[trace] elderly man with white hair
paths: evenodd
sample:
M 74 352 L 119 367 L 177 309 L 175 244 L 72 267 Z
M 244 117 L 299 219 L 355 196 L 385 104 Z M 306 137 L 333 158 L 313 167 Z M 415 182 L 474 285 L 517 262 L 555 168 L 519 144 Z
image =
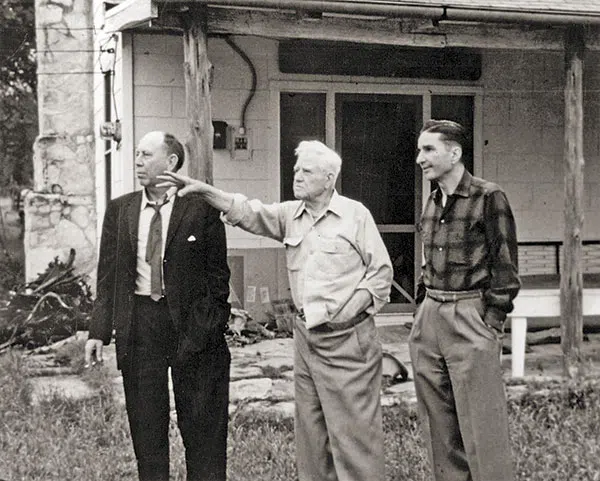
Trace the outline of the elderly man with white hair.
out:
M 240 194 L 227 193 L 207 184 L 173 172 L 166 172 L 162 177 L 165 186 L 176 185 L 180 196 L 195 192 L 223 213 L 226 221 L 247 231 L 278 240 L 285 245 L 289 279 L 294 303 L 299 312 L 294 327 L 295 361 L 294 371 L 296 408 L 295 419 L 298 476 L 300 481 L 382 481 L 384 477 L 384 451 L 380 393 L 382 374 L 382 351 L 373 317 L 388 300 L 392 278 L 392 265 L 387 251 L 370 212 L 361 203 L 338 194 L 334 187 L 343 163 L 338 154 L 319 141 L 303 141 L 297 146 L 293 189 L 296 200 L 270 204 L 248 199 Z

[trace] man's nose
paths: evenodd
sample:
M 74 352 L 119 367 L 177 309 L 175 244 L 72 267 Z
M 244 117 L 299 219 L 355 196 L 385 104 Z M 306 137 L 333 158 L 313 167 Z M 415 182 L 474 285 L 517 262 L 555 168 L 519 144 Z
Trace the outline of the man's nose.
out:
M 425 159 L 422 153 L 423 152 L 419 152 L 416 157 L 416 163 L 420 165 L 421 164 L 425 161 Z

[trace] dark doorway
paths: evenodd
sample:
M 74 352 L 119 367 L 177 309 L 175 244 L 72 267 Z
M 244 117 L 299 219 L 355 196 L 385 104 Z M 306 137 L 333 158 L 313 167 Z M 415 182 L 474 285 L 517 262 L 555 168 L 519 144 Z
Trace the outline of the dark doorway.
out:
M 421 211 L 421 177 L 415 162 L 415 146 L 422 119 L 422 100 L 420 96 L 341 94 L 336 96 L 336 145 L 340 151 L 343 161 L 340 188 L 342 194 L 360 201 L 370 210 L 381 233 L 394 266 L 394 278 L 391 296 L 391 303 L 387 308 L 394 311 L 411 309 L 414 304 L 416 268 L 420 262 L 415 263 L 415 259 L 420 259 L 420 243 L 416 241 L 416 222 Z
M 299 142 L 303 140 L 317 140 L 325 142 L 325 127 L 326 93 L 307 93 L 281 92 L 280 97 L 280 189 L 282 201 L 294 199 L 293 190 L 293 168 L 296 160 L 294 152 Z

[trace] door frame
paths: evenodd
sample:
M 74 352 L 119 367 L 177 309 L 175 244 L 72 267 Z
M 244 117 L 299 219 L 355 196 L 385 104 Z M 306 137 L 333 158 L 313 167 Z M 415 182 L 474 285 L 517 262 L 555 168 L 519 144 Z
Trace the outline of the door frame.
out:
M 417 234 L 417 225 L 422 209 L 421 199 L 422 195 L 421 169 L 417 166 L 413 158 L 414 184 L 414 218 L 412 223 L 396 224 L 377 224 L 378 231 L 382 234 L 410 234 L 413 239 L 413 259 L 422 259 L 422 247 Z M 416 114 L 420 113 L 423 106 L 422 96 L 405 94 L 398 95 L 394 94 L 376 94 L 336 93 L 336 117 L 338 108 L 342 107 L 345 101 L 356 102 L 374 103 L 378 102 L 387 103 L 402 103 L 401 97 L 408 103 L 416 104 Z M 382 312 L 402 312 L 414 309 L 415 299 L 393 278 L 392 283 L 392 291 L 397 290 L 409 302 L 395 303 L 390 302 L 383 307 Z M 336 124 L 336 150 L 342 155 L 342 125 Z M 420 274 L 421 266 L 419 262 L 413 262 L 412 271 L 412 277 L 415 284 Z M 343 194 L 345 193 L 341 187 L 344 171 L 343 165 L 342 171 L 338 179 L 338 189 Z M 416 117 L 414 127 L 418 128 L 422 119 Z
M 276 152 L 276 159 L 280 158 L 280 92 L 326 93 L 325 134 L 326 144 L 335 150 L 339 150 L 336 135 L 336 94 L 395 95 L 420 96 L 422 100 L 422 110 L 423 122 L 431 118 L 431 96 L 444 95 L 472 96 L 474 104 L 473 139 L 474 175 L 481 176 L 483 171 L 483 100 L 484 90 L 482 86 L 446 85 L 432 83 L 424 84 L 408 84 L 375 82 L 367 81 L 358 83 L 352 82 L 313 80 L 270 80 L 269 85 L 271 118 L 277 134 L 273 136 L 272 152 Z M 430 192 L 430 183 L 421 175 L 421 204 L 416 204 L 418 211 L 414 215 L 418 220 Z M 385 310 L 389 312 L 402 312 L 407 308 L 399 309 L 404 304 L 395 304 L 395 308 Z M 420 266 L 415 261 L 415 276 L 420 270 Z M 280 170 L 277 169 L 277 185 L 280 185 Z M 416 248 L 417 253 L 422 252 L 422 248 Z

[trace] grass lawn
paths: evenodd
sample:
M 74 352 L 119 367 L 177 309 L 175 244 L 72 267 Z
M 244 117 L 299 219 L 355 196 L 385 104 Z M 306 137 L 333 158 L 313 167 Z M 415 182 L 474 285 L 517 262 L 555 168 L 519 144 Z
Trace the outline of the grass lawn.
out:
M 54 397 L 37 404 L 31 403 L 31 390 L 23 374 L 22 359 L 17 353 L 0 356 L 0 479 L 11 481 L 99 481 L 136 480 L 136 470 L 124 408 L 111 398 L 111 381 L 101 369 L 83 374 L 100 388 L 95 398 L 77 401 Z M 600 481 L 600 385 L 589 383 L 565 384 L 540 393 L 539 386 L 520 399 L 509 403 L 511 430 L 517 479 L 521 481 Z M 293 424 L 288 420 L 278 420 L 263 414 L 247 412 L 233 416 L 230 423 L 228 476 L 231 481 L 280 480 L 295 481 Z M 386 467 L 388 479 L 418 481 L 429 479 L 426 457 L 413 408 L 402 405 L 384 409 L 386 436 Z M 172 480 L 185 480 L 182 445 L 174 422 L 172 428 Z

